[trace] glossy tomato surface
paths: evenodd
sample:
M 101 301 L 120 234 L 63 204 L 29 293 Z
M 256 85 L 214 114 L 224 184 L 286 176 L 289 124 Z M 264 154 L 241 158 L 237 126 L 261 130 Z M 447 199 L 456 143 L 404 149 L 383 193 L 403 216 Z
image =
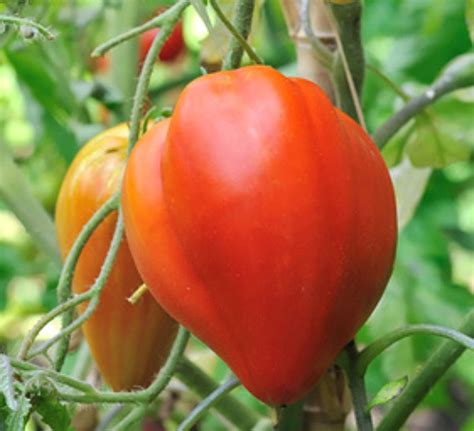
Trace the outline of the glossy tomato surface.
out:
M 181 95 L 171 120 L 159 124 L 144 136 L 132 153 L 124 179 L 123 209 L 130 246 L 141 275 L 165 310 L 207 344 L 225 360 L 248 390 L 268 404 L 287 404 L 298 400 L 310 390 L 371 313 L 383 292 L 390 275 L 394 258 L 397 232 L 394 193 L 387 169 L 376 147 L 356 123 L 335 108 L 315 84 L 301 79 L 290 79 L 268 67 L 252 66 L 233 71 L 216 73 L 199 78 L 188 86 Z
M 167 357 L 178 327 L 148 292 L 133 306 L 126 300 L 143 282 L 134 264 L 127 243 L 124 238 L 107 283 L 101 295 L 99 306 L 82 328 L 92 354 L 105 381 L 116 391 L 148 386 Z M 56 208 L 56 226 L 62 254 L 66 256 L 83 226 L 96 211 L 119 188 L 125 165 L 128 137 L 128 129 L 124 126 L 118 126 L 99 135 L 81 149 L 69 169 L 62 185 Z M 118 216 L 114 213 L 107 217 L 94 233 L 83 250 L 74 273 L 73 287 L 74 293 L 82 293 L 91 287 L 99 273 L 109 247 Z M 78 309 L 83 312 L 86 304 Z

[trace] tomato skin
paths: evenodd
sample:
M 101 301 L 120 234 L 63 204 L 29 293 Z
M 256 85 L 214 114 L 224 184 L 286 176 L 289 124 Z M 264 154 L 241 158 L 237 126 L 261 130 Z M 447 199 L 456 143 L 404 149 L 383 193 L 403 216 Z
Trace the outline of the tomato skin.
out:
M 178 22 L 167 40 L 161 49 L 158 57 L 161 62 L 172 62 L 180 55 L 184 48 L 184 44 L 182 23 Z M 159 29 L 155 28 L 145 32 L 140 36 L 139 59 L 141 65 L 144 62 L 147 54 L 155 38 L 159 34 Z
M 125 238 L 120 247 L 109 278 L 102 293 L 98 307 L 91 317 L 83 326 L 85 337 L 102 376 L 114 391 L 148 386 L 166 359 L 177 331 L 177 324 L 163 310 L 149 294 L 145 294 L 134 306 L 126 299 L 143 283 L 133 261 Z M 66 256 L 83 226 L 95 212 L 119 187 L 125 165 L 128 137 L 128 128 L 122 125 L 100 134 L 81 149 L 69 169 L 62 185 L 56 208 L 56 227 L 62 255 Z M 89 289 L 97 277 L 108 250 L 118 217 L 115 212 L 106 218 L 93 234 L 81 254 L 73 277 L 73 290 L 77 295 Z M 81 304 L 78 311 L 83 312 L 87 304 Z
M 271 404 L 289 404 L 301 398 L 310 390 L 371 313 L 381 296 L 391 273 L 395 252 L 397 231 L 394 193 L 387 169 L 376 147 L 357 124 L 335 108 L 316 85 L 301 79 L 289 79 L 268 67 L 252 66 L 234 71 L 215 73 L 195 80 L 182 93 L 171 120 L 161 123 L 144 136 L 133 151 L 125 173 L 122 203 L 126 229 L 132 253 L 143 278 L 163 308 L 222 357 L 249 391 L 262 401 Z

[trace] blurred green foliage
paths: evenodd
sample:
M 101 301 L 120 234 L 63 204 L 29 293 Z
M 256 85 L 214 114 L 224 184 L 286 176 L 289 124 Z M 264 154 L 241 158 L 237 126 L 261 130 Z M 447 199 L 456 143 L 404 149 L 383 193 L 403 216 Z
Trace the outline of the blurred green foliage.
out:
M 22 7 L 15 0 L 0 4 L 0 13 L 19 11 L 54 29 L 58 36 L 52 43 L 41 40 L 25 41 L 14 28 L 0 36 L 0 143 L 9 149 L 29 181 L 34 193 L 51 215 L 62 178 L 68 165 L 82 144 L 103 128 L 127 117 L 117 108 L 122 98 L 108 75 L 95 69 L 89 55 L 93 47 L 107 38 L 106 11 L 115 6 L 113 1 L 58 0 L 53 2 L 32 1 Z M 456 328 L 466 311 L 473 307 L 474 272 L 474 167 L 472 156 L 474 129 L 474 92 L 470 89 L 457 92 L 436 103 L 430 110 L 429 121 L 435 122 L 437 132 L 423 129 L 423 121 L 410 125 L 389 144 L 395 151 L 385 153 L 390 164 L 396 166 L 405 158 L 404 150 L 415 152 L 410 159 L 416 160 L 420 146 L 438 140 L 449 148 L 460 143 L 470 152 L 465 155 L 469 160 L 427 173 L 428 182 L 415 182 L 404 192 L 423 195 L 411 221 L 401 232 L 394 274 L 384 297 L 372 317 L 359 334 L 358 342 L 367 344 L 390 330 L 409 323 L 434 323 Z M 465 2 L 446 0 L 366 0 L 364 5 L 363 34 L 367 62 L 380 70 L 410 96 L 418 94 L 430 84 L 451 59 L 472 49 L 467 26 Z M 59 271 L 37 249 L 9 210 L 0 201 L 0 351 L 10 351 L 32 321 L 28 319 L 55 306 L 55 287 Z M 186 15 L 184 28 L 189 50 L 174 65 L 156 65 L 150 95 L 153 103 L 163 106 L 172 105 L 184 84 L 199 75 L 199 41 L 192 39 L 202 34 L 202 24 L 195 13 Z M 369 396 L 374 396 L 385 383 L 414 374 L 440 341 L 430 336 L 418 336 L 403 341 L 390 349 L 370 366 L 367 376 Z M 424 402 L 423 406 L 437 408 L 449 413 L 465 430 L 472 429 L 474 417 L 468 407 L 474 405 L 474 370 L 472 359 L 464 355 Z M 267 63 L 288 70 L 294 70 L 295 55 L 293 45 L 287 34 L 278 0 L 266 0 L 258 16 L 253 42 Z M 402 105 L 402 100 L 377 74 L 367 71 L 362 103 L 369 130 L 373 131 Z M 197 341 L 192 344 L 196 361 L 220 380 L 229 372 L 226 366 Z M 242 388 L 235 392 L 244 402 L 262 411 L 267 409 Z M 143 18 L 169 2 L 147 0 L 143 2 Z M 220 420 L 211 415 L 205 421 L 203 429 L 223 430 Z M 468 0 L 468 21 L 472 19 L 474 7 Z M 174 420 L 183 419 L 179 409 Z

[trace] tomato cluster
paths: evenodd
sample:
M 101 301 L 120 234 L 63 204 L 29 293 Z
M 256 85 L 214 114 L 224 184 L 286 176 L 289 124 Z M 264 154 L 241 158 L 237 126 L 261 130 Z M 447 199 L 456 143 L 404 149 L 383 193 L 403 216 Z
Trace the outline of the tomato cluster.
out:
M 126 168 L 122 192 L 122 203 L 128 244 L 139 273 L 156 300 L 165 311 L 213 349 L 230 367 L 248 390 L 268 404 L 287 404 L 298 400 L 310 390 L 371 313 L 381 296 L 391 272 L 395 251 L 397 230 L 394 193 L 387 169 L 377 149 L 368 136 L 358 125 L 335 107 L 315 84 L 301 79 L 291 79 L 268 67 L 251 66 L 234 71 L 214 73 L 195 80 L 181 94 L 172 117 L 151 127 L 134 148 Z M 155 313 L 160 316 L 162 326 L 148 349 L 141 348 L 134 360 L 152 361 L 150 354 L 163 353 L 176 328 L 157 306 L 144 318 L 143 312 L 132 313 L 114 307 L 124 296 L 117 273 L 106 292 L 96 319 L 108 320 L 107 328 L 123 329 L 123 321 L 143 331 L 138 340 L 148 345 L 148 335 L 143 335 Z M 87 199 L 96 202 L 104 198 L 93 198 L 101 178 L 111 187 L 112 166 L 89 151 L 89 159 L 65 181 L 82 192 L 76 197 L 66 190 L 71 208 L 57 212 L 82 212 L 75 208 L 90 188 Z M 87 169 L 93 169 L 97 178 L 92 183 L 79 180 Z M 101 334 L 102 340 L 117 339 L 111 330 Z M 77 282 L 83 290 L 92 281 L 88 278 Z M 100 152 L 105 159 L 112 158 L 105 145 Z M 121 158 L 120 167 L 113 175 L 119 177 L 124 162 Z M 91 264 L 87 271 L 97 273 L 97 267 Z M 100 325 L 91 330 L 99 337 Z M 133 287 L 140 283 L 138 275 L 134 277 Z M 62 219 L 61 226 L 74 225 Z M 116 350 L 115 356 L 127 353 Z M 81 223 L 91 214 L 84 214 Z

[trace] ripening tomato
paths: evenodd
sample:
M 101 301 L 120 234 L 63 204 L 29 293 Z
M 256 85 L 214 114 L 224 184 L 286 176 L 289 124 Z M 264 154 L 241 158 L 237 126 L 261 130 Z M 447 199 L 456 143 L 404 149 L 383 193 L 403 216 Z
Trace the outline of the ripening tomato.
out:
M 180 96 L 172 118 L 157 125 L 144 136 L 133 151 L 124 177 L 123 204 L 126 230 L 134 259 L 143 278 L 165 310 L 207 344 L 227 362 L 246 388 L 258 398 L 270 404 L 288 404 L 300 399 L 310 390 L 371 313 L 382 294 L 391 272 L 396 244 L 396 212 L 393 188 L 385 165 L 375 145 L 357 124 L 333 106 L 318 86 L 302 79 L 290 79 L 268 67 L 252 66 L 201 77 L 189 85 Z
M 184 44 L 182 23 L 178 22 L 170 36 L 161 49 L 158 57 L 160 61 L 166 62 L 170 62 L 176 59 L 182 52 L 184 48 Z M 152 29 L 145 32 L 140 36 L 139 58 L 140 64 L 143 63 L 150 48 L 155 38 L 159 34 L 159 30 L 157 27 L 156 29 Z
M 148 385 L 166 359 L 177 331 L 177 325 L 163 310 L 148 292 L 133 306 L 126 299 L 143 283 L 132 260 L 125 238 L 119 250 L 109 278 L 101 296 L 99 306 L 83 327 L 84 333 L 92 354 L 103 377 L 113 390 L 127 390 Z M 95 212 L 120 186 L 126 159 L 128 136 L 128 128 L 122 124 L 99 135 L 82 148 L 71 165 L 64 180 L 57 203 L 56 214 L 57 232 L 62 253 L 66 256 L 83 226 Z M 118 216 L 114 213 L 107 217 L 92 235 L 82 252 L 74 274 L 73 289 L 76 294 L 86 291 L 91 287 L 99 273 L 109 247 Z M 81 304 L 79 311 L 83 312 L 87 304 Z

